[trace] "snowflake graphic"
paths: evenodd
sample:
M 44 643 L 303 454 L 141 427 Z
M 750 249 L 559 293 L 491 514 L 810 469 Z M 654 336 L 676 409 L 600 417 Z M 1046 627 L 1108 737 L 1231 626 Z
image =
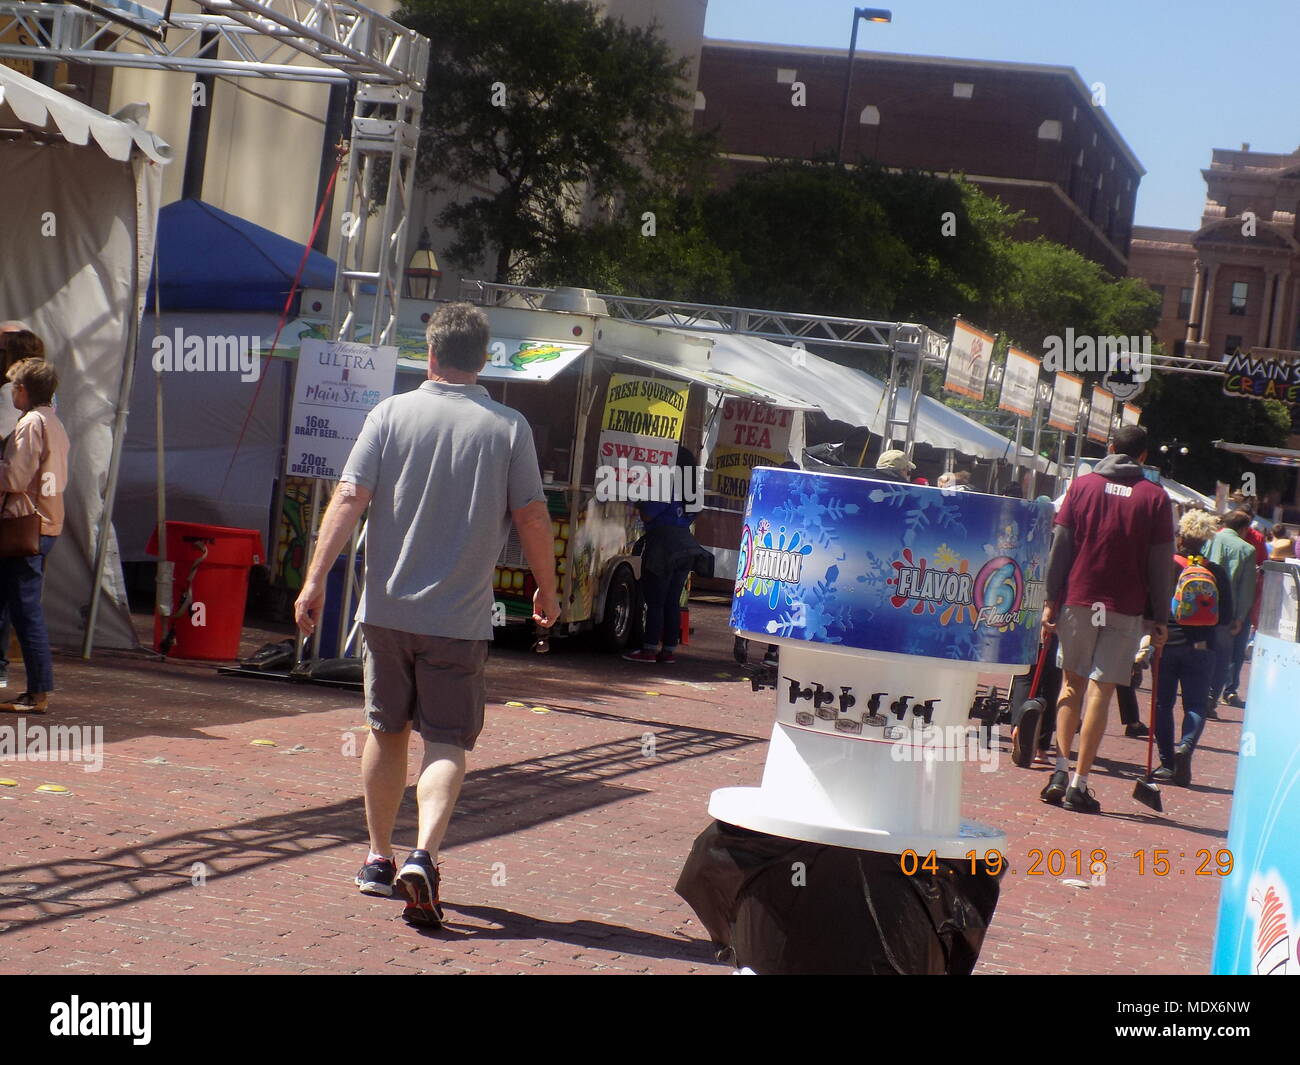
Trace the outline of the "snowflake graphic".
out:
M 858 504 L 845 502 L 833 493 L 833 486 L 822 478 L 804 478 L 796 485 L 792 485 L 789 498 L 774 510 L 778 519 L 792 523 L 798 521 L 806 531 L 810 539 L 823 548 L 828 548 L 838 539 L 831 524 L 839 522 L 849 515 L 856 514 L 859 509 Z
M 872 502 L 904 507 L 904 532 L 902 538 L 904 544 L 909 547 L 914 545 L 919 534 L 929 530 L 945 530 L 954 535 L 964 535 L 966 531 L 961 518 L 962 508 L 946 500 L 942 493 L 915 492 L 904 487 L 883 487 L 868 492 L 868 497 Z

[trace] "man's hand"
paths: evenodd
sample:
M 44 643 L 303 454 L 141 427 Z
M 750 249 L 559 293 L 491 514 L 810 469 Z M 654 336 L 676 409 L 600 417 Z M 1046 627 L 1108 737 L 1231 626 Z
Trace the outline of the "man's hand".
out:
M 295 602 L 295 619 L 299 629 L 304 635 L 310 636 L 316 629 L 324 602 L 324 588 L 310 580 L 305 582 L 299 596 Z
M 561 610 L 557 595 L 553 592 L 544 594 L 541 588 L 535 590 L 533 601 L 533 619 L 536 623 L 545 628 L 550 628 L 558 621 Z
M 1234 637 L 1239 634 L 1243 625 L 1243 621 L 1239 620 L 1235 620 L 1230 625 L 1230 635 Z
M 1165 646 L 1168 636 L 1168 627 L 1166 623 L 1157 622 L 1152 625 L 1151 640 L 1153 646 L 1157 649 L 1161 649 Z
M 1049 602 L 1044 604 L 1042 611 L 1041 620 L 1040 643 L 1048 643 L 1056 631 L 1056 611 L 1055 604 Z

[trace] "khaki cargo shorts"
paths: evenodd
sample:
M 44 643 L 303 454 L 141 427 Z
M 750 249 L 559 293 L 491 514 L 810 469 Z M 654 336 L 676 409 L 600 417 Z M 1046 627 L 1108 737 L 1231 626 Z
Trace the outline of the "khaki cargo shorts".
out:
M 1066 605 L 1060 612 L 1057 624 L 1062 669 L 1094 681 L 1125 686 L 1131 682 L 1135 657 L 1139 649 L 1144 627 L 1142 617 L 1122 614 L 1106 610 L 1104 625 L 1093 625 L 1094 611 L 1086 606 Z
M 363 623 L 363 658 L 366 723 L 378 732 L 397 733 L 410 725 L 427 741 L 472 750 L 483 726 L 486 695 L 485 668 L 490 641 L 456 639 L 411 633 Z

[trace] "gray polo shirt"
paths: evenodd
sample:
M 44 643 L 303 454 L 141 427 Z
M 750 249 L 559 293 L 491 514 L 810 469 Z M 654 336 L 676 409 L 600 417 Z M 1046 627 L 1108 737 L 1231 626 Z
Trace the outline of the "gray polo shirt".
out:
M 545 497 L 531 430 L 522 414 L 491 399 L 483 386 L 426 381 L 416 390 L 381 401 L 370 413 L 340 477 L 373 492 L 365 541 L 366 578 L 357 618 L 370 624 L 421 634 L 463 639 L 491 639 L 492 572 L 511 528 L 510 512 Z

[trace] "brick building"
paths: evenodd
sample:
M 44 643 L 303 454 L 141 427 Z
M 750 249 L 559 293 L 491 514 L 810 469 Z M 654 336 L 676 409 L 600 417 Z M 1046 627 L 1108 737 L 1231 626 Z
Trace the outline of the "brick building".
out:
M 1165 294 L 1158 335 L 1168 352 L 1217 359 L 1239 348 L 1267 357 L 1300 358 L 1300 227 L 1296 226 L 1300 205 L 1300 149 L 1290 154 L 1254 152 L 1246 144 L 1239 150 L 1214 149 L 1210 166 L 1202 172 L 1208 187 L 1200 228 L 1196 231 L 1137 227 L 1132 244 L 1130 271 Z
M 889 168 L 961 173 L 1006 204 L 1031 216 L 1016 235 L 1022 239 L 1043 236 L 1073 248 L 1119 277 L 1126 274 L 1137 186 L 1145 171 L 1074 68 L 973 60 L 861 52 L 855 56 L 844 152 L 847 164 L 870 158 Z M 731 176 L 775 159 L 833 158 L 840 132 L 847 51 L 706 39 L 701 52 L 696 111 L 697 129 L 718 128 Z

